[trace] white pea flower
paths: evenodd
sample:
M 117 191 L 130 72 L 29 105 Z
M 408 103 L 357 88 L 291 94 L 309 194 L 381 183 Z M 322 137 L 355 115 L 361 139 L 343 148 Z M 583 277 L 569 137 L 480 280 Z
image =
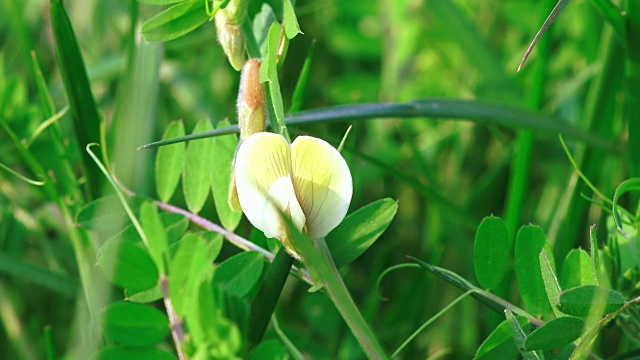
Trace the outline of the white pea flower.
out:
M 305 232 L 313 239 L 323 238 L 343 220 L 346 214 L 351 200 L 353 188 L 351 174 L 346 162 L 339 152 L 324 140 L 308 136 L 300 136 L 291 144 L 282 136 L 274 133 L 260 132 L 248 137 L 239 147 L 235 161 L 235 178 L 240 206 L 248 219 L 256 228 L 264 232 L 267 237 L 279 239 L 293 257 L 300 258 L 292 247 L 286 225 L 282 218 L 282 213 L 290 217 L 298 230 Z

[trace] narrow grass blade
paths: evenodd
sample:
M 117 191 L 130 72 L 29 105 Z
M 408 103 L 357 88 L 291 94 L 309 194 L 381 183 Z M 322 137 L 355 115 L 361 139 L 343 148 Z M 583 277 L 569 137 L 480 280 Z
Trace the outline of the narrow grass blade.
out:
M 453 120 L 467 120 L 480 124 L 501 126 L 514 129 L 528 129 L 543 134 L 563 134 L 591 145 L 609 150 L 617 149 L 615 144 L 604 138 L 564 123 L 556 119 L 523 110 L 511 108 L 504 106 L 464 100 L 444 99 L 424 99 L 406 103 L 379 103 L 343 105 L 304 111 L 285 116 L 285 124 L 294 126 L 323 123 L 367 120 L 377 118 L 403 118 L 430 117 Z M 239 132 L 237 124 L 224 128 L 173 139 L 163 140 L 140 146 L 139 150 L 148 149 L 175 143 Z
M 538 41 L 542 35 L 549 27 L 555 20 L 568 4 L 570 0 L 559 0 L 555 7 L 547 18 L 538 32 L 535 36 L 525 53 L 521 62 L 518 67 L 517 71 L 519 72 L 533 49 Z
M 600 12 L 607 22 L 611 25 L 614 30 L 616 35 L 622 40 L 628 42 L 630 46 L 631 44 L 632 37 L 638 37 L 637 31 L 634 36 L 630 36 L 627 40 L 629 33 L 625 32 L 625 19 L 631 19 L 633 15 L 628 12 L 624 18 L 621 11 L 611 0 L 591 0 L 591 2 Z M 638 6 L 636 5 L 632 5 L 633 1 L 627 2 L 630 6 Z M 638 20 L 630 20 L 634 22 Z M 638 44 L 634 45 L 638 47 Z
M 84 147 L 90 143 L 100 142 L 100 117 L 91 90 L 83 58 L 78 45 L 74 31 L 62 0 L 50 0 L 50 11 L 51 23 L 56 49 L 56 53 L 59 67 L 72 116 L 75 134 L 78 140 L 79 150 L 82 155 L 83 166 L 87 179 L 86 183 L 88 199 L 94 199 L 98 197 L 101 189 L 102 179 L 92 163 L 92 159 L 87 152 L 83 151 Z

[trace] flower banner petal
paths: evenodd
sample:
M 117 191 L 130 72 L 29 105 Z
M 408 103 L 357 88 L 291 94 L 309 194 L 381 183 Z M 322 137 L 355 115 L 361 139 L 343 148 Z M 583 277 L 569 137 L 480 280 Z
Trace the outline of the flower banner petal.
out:
M 263 132 L 251 135 L 244 141 L 238 150 L 235 162 L 235 176 L 239 202 L 247 218 L 255 227 L 264 232 L 266 236 L 281 239 L 286 234 L 281 223 L 281 211 L 292 217 L 295 224 L 302 228 L 304 224 L 304 217 L 296 199 L 291 182 L 291 157 L 290 147 L 285 138 L 276 134 Z
M 339 152 L 324 140 L 307 136 L 300 136 L 291 144 L 293 183 L 297 198 L 306 218 L 307 233 L 314 239 L 323 238 L 343 220 L 347 212 L 351 200 L 353 188 L 351 174 L 346 162 Z

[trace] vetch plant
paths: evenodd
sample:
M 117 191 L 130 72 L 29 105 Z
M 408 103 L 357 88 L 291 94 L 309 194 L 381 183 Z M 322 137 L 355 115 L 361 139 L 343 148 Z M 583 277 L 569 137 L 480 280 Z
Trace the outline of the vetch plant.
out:
M 240 204 L 246 216 L 255 227 L 264 232 L 267 237 L 279 239 L 290 254 L 299 259 L 301 258 L 291 244 L 287 228 L 282 219 L 281 212 L 291 218 L 297 229 L 306 233 L 313 239 L 323 238 L 343 220 L 347 212 L 351 199 L 353 190 L 351 174 L 345 160 L 336 149 L 323 140 L 308 136 L 300 136 L 290 145 L 282 135 L 263 132 L 252 135 L 240 145 L 235 162 L 235 178 Z

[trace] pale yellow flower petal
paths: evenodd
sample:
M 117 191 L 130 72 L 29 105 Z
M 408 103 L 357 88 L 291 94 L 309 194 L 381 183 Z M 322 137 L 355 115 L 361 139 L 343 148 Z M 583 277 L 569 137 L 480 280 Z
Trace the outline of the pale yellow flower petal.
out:
M 297 198 L 306 218 L 306 225 L 308 234 L 315 239 L 324 237 L 342 221 L 346 214 L 351 200 L 353 188 L 351 174 L 346 162 L 339 152 L 324 140 L 307 136 L 299 136 L 291 145 L 293 183 Z
M 281 239 L 286 235 L 286 228 L 283 224 L 280 212 L 291 217 L 298 229 L 302 230 L 305 220 L 302 210 L 296 199 L 291 178 L 291 153 L 289 144 L 283 136 L 264 132 L 251 135 L 240 145 L 235 161 L 235 176 L 239 202 L 247 218 L 255 227 L 264 232 L 266 236 Z

